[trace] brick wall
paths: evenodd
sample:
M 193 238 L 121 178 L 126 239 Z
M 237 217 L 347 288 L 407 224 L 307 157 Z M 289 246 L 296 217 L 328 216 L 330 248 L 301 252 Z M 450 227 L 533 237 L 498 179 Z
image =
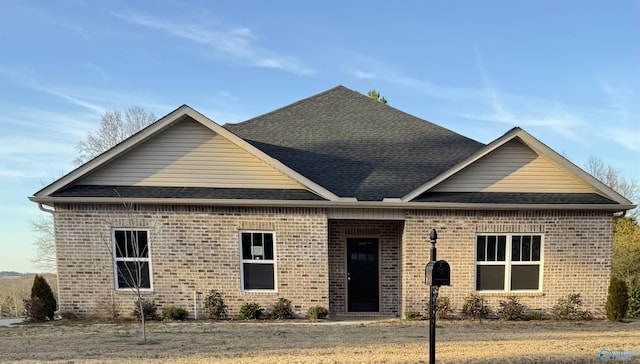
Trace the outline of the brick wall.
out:
M 327 306 L 332 313 L 346 313 L 346 266 L 345 243 L 347 237 L 378 237 L 380 244 L 380 314 L 395 316 L 407 311 L 427 312 L 428 289 L 424 284 L 424 267 L 429 258 L 429 233 L 432 228 L 438 229 L 438 259 L 447 260 L 451 266 L 451 287 L 442 287 L 439 294 L 450 298 L 456 310 L 461 310 L 464 297 L 474 291 L 474 258 L 476 233 L 540 233 L 544 235 L 543 289 L 541 293 L 520 293 L 521 302 L 531 308 L 551 308 L 559 298 L 573 292 L 582 294 L 586 308 L 598 313 L 604 308 L 610 274 L 613 221 L 609 213 L 573 211 L 439 211 L 407 210 L 404 221 L 372 220 L 328 220 L 325 209 L 301 208 L 232 208 L 200 206 L 136 206 L 129 210 L 120 205 L 56 205 L 55 225 L 57 244 L 60 308 L 88 316 L 112 297 L 120 304 L 122 314 L 129 315 L 135 298 L 130 291 L 113 292 L 113 265 L 110 252 L 112 228 L 143 228 L 149 230 L 150 252 L 152 264 L 153 291 L 144 294 L 161 306 L 173 305 L 185 308 L 194 316 L 194 291 L 206 293 L 212 289 L 221 291 L 232 315 L 237 314 L 242 303 L 255 301 L 266 307 L 281 297 L 289 299 L 304 312 L 312 305 Z M 241 292 L 238 230 L 274 231 L 276 246 L 277 292 Z M 485 294 L 494 309 L 505 294 Z
M 613 232 L 613 220 L 611 214 L 606 212 L 562 211 L 407 211 L 403 239 L 402 259 L 403 263 L 402 302 L 402 311 L 414 311 L 427 312 L 428 290 L 424 285 L 424 265 L 429 259 L 429 232 L 433 227 L 438 231 L 437 258 L 448 261 L 451 267 L 451 287 L 441 287 L 440 295 L 450 298 L 456 310 L 462 309 L 464 297 L 474 291 L 474 246 L 476 233 L 542 233 L 544 237 L 542 293 L 528 293 L 514 294 L 521 298 L 521 302 L 530 308 L 551 309 L 558 299 L 570 293 L 581 293 L 585 308 L 601 315 L 605 305 L 611 265 L 611 247 Z M 484 294 L 492 308 L 496 309 L 499 301 L 506 299 L 507 294 Z
M 220 290 L 232 316 L 237 314 L 241 305 L 246 302 L 257 302 L 266 307 L 281 297 L 287 298 L 303 312 L 315 305 L 328 306 L 327 217 L 323 209 L 287 208 L 233 208 L 190 206 L 138 206 L 128 209 L 120 205 L 56 205 L 55 222 L 60 289 L 60 309 L 73 311 L 81 315 L 96 314 L 96 308 L 113 297 L 120 307 L 122 315 L 130 315 L 136 295 L 129 291 L 114 292 L 113 265 L 110 250 L 112 228 L 148 228 L 153 284 L 153 291 L 144 294 L 161 306 L 174 305 L 187 309 L 192 317 L 194 313 L 194 291 L 206 293 L 213 289 Z M 275 234 L 277 281 L 277 292 L 241 292 L 238 231 L 244 229 L 271 231 Z

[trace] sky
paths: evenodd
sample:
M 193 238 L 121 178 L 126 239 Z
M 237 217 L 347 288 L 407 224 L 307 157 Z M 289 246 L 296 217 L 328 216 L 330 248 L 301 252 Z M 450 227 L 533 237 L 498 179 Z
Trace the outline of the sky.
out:
M 35 273 L 35 236 L 29 225 L 32 220 L 48 216 L 27 198 L 73 168 L 77 143 L 98 129 L 103 112 L 139 106 L 161 117 L 185 103 L 220 124 L 243 121 L 341 85 L 365 94 L 372 89 L 378 90 L 393 107 L 488 144 L 517 125 L 582 168 L 592 155 L 631 178 L 640 179 L 640 0 L 597 1 L 583 0 L 457 1 L 249 1 L 139 1 L 25 0 L 3 1 L 0 28 L 0 218 L 0 269 Z

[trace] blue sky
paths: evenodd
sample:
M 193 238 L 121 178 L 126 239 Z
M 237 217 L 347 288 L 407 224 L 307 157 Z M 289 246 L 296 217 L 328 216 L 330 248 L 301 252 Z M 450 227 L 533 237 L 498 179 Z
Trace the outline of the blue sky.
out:
M 640 2 L 636 0 L 598 1 L 373 1 L 79 1 L 4 1 L 0 32 L 0 250 L 0 270 L 33 271 L 34 239 L 28 221 L 44 214 L 26 198 L 73 167 L 77 143 L 97 128 L 104 111 L 140 106 L 160 117 L 186 103 L 221 124 L 245 120 L 340 85 L 365 93 L 377 88 L 391 106 L 486 143 L 518 125 L 583 168 L 591 155 L 621 170 L 625 176 L 640 179 Z

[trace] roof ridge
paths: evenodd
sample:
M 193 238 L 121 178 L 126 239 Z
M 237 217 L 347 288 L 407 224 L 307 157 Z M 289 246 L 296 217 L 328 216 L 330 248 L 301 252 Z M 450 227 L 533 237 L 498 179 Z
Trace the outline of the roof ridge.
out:
M 312 99 L 320 97 L 332 92 L 342 89 L 350 91 L 354 93 L 360 94 L 359 92 L 350 89 L 342 85 L 337 85 L 337 86 L 314 95 L 305 98 L 294 102 L 290 104 L 283 106 L 271 111 L 237 123 L 226 123 L 221 126 L 225 127 L 228 125 L 242 125 L 256 120 L 283 110 L 297 105 Z

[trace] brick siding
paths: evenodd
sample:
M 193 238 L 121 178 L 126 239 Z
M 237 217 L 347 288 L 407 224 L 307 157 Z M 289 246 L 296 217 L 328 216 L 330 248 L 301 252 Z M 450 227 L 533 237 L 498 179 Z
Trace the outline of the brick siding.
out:
M 194 292 L 208 293 L 212 289 L 220 290 L 232 316 L 236 315 L 244 302 L 257 302 L 266 308 L 280 297 L 288 298 L 302 312 L 315 305 L 328 307 L 332 314 L 347 314 L 346 257 L 346 238 L 351 237 L 375 237 L 379 239 L 380 315 L 397 316 L 407 311 L 427 312 L 428 289 L 424 284 L 424 267 L 429 258 L 429 233 L 432 228 L 438 229 L 438 259 L 447 260 L 451 267 L 451 287 L 441 287 L 440 296 L 449 297 L 456 310 L 460 310 L 465 296 L 474 292 L 474 265 L 475 237 L 477 233 L 540 233 L 544 235 L 543 289 L 541 293 L 521 293 L 521 302 L 531 308 L 550 308 L 562 297 L 574 292 L 581 294 L 586 308 L 598 314 L 604 309 L 610 274 L 613 221 L 610 213 L 582 211 L 445 211 L 406 210 L 404 221 L 378 220 L 328 220 L 325 209 L 303 208 L 245 208 L 198 206 L 167 206 L 141 205 L 128 209 L 120 205 L 57 204 L 55 217 L 60 299 L 60 308 L 85 316 L 95 314 L 97 309 L 113 298 L 119 305 L 123 315 L 130 315 L 135 297 L 130 291 L 114 291 L 113 263 L 110 255 L 112 228 L 133 228 L 148 229 L 153 286 L 153 290 L 143 294 L 161 306 L 171 305 L 185 308 L 194 316 Z M 277 292 L 241 292 L 238 234 L 240 230 L 273 231 L 275 236 Z M 494 310 L 500 300 L 506 298 L 507 294 L 484 294 Z

